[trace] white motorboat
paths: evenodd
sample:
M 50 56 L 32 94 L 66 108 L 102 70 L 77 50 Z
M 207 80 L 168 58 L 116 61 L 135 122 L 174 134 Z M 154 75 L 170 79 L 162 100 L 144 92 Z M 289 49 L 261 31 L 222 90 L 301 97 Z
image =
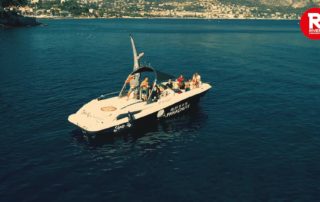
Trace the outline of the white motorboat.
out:
M 128 82 L 125 82 L 121 90 L 117 95 L 107 94 L 92 100 L 80 108 L 76 113 L 72 114 L 68 117 L 69 122 L 70 122 L 78 127 L 87 134 L 95 135 L 101 133 L 118 133 L 132 128 L 140 124 L 146 124 L 147 121 L 156 121 L 162 119 L 171 117 L 182 113 L 188 110 L 198 102 L 200 97 L 204 95 L 211 87 L 211 85 L 207 83 L 199 82 L 195 85 L 185 88 L 181 88 L 177 85 L 172 86 L 168 79 L 174 79 L 174 77 L 156 70 L 152 67 L 139 65 L 139 60 L 143 55 L 143 53 L 137 54 L 133 38 L 131 36 L 131 42 L 133 50 L 134 65 L 133 70 L 128 77 L 132 79 L 136 84 L 135 88 L 131 88 L 132 93 L 128 94 L 127 86 Z M 154 80 L 151 86 L 143 91 L 141 85 L 140 79 L 143 74 L 151 74 L 154 76 Z

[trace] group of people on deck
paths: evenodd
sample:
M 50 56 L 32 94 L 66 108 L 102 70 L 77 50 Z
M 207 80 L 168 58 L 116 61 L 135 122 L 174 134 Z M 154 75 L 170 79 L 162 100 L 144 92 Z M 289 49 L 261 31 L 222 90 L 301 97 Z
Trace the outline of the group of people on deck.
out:
M 186 92 L 199 87 L 201 84 L 201 77 L 198 73 L 194 73 L 196 74 L 193 74 L 192 79 L 187 80 L 186 81 L 182 74 L 174 81 L 173 82 L 170 78 L 166 83 L 155 85 L 154 88 L 149 86 L 149 81 L 148 77 L 145 77 L 143 81 L 141 82 L 139 87 L 139 82 L 135 75 L 131 75 L 127 78 L 126 83 L 130 85 L 130 88 L 127 95 L 127 100 L 133 92 L 134 98 L 139 98 L 145 101 L 148 100 L 149 95 L 150 95 L 156 99 L 158 99 L 163 91 L 167 88 L 169 88 L 176 91 L 183 92 L 180 90 L 184 90 Z
M 193 74 L 192 79 L 186 80 L 185 79 L 183 76 L 184 75 L 180 75 L 175 81 L 173 81 L 170 79 L 166 85 L 168 87 L 172 89 L 178 89 L 182 90 L 189 91 L 192 89 L 197 88 L 201 85 L 201 77 L 198 73 L 194 73 L 196 74 Z

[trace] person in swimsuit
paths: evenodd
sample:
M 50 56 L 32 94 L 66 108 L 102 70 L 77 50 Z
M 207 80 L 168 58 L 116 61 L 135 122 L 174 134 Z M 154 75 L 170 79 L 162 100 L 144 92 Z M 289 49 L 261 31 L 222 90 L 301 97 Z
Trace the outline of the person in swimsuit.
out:
M 136 92 L 135 91 L 138 86 L 138 85 L 137 83 L 134 75 L 131 75 L 127 78 L 126 83 L 127 84 L 131 85 L 130 86 L 130 88 L 128 92 L 127 96 L 128 100 L 132 92 Z M 135 98 L 135 93 L 134 96 Z
M 148 96 L 149 86 L 148 77 L 147 77 L 141 82 L 140 86 L 141 92 L 141 96 L 142 100 L 146 101 Z

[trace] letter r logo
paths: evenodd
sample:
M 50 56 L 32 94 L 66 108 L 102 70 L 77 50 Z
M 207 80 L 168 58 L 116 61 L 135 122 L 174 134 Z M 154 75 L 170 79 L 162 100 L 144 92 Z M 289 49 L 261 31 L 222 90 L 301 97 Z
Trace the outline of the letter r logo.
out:
M 304 13 L 301 17 L 300 23 L 300 27 L 303 34 L 308 38 L 314 40 L 320 40 L 320 8 L 311 8 L 304 12 Z
M 315 27 L 319 29 L 320 27 L 320 14 L 318 13 L 308 13 L 309 21 L 309 29 L 313 29 L 314 27 L 312 26 L 317 26 Z

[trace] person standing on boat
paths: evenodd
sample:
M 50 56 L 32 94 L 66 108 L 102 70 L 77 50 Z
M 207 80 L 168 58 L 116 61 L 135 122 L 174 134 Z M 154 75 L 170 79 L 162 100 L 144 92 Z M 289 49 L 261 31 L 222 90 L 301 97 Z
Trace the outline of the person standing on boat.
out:
M 141 82 L 140 86 L 141 92 L 141 96 L 142 100 L 146 101 L 147 100 L 149 88 L 148 77 L 147 77 Z
M 180 75 L 177 80 L 178 84 L 180 89 L 184 89 L 184 79 L 183 75 Z
M 197 87 L 200 87 L 201 83 L 201 77 L 198 73 L 194 74 L 196 75 L 195 79 L 196 77 Z
M 201 76 L 197 73 L 195 73 L 192 78 L 192 82 L 194 87 L 197 88 L 201 85 Z
M 192 79 L 192 88 L 196 88 L 197 84 L 196 78 L 196 74 L 197 73 L 193 74 Z
M 137 80 L 136 80 L 134 75 L 131 75 L 127 78 L 126 83 L 130 85 L 130 88 L 128 92 L 127 96 L 128 100 L 132 92 L 134 92 L 135 92 L 138 86 Z M 134 93 L 134 97 L 136 96 L 135 93 Z

